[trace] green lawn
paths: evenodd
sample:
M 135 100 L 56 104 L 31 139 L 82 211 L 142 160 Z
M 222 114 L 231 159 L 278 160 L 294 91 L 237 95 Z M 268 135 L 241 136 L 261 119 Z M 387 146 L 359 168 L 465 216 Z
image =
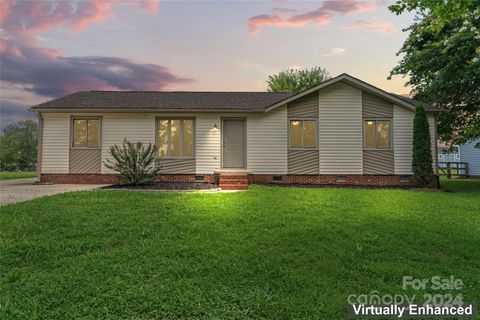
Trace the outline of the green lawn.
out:
M 69 193 L 3 207 L 0 216 L 0 318 L 86 319 L 217 318 L 297 318 L 346 319 L 347 295 L 367 293 L 376 290 L 385 294 L 418 294 L 432 291 L 402 291 L 401 276 L 409 275 L 419 278 L 453 275 L 463 280 L 465 287 L 460 291 L 465 301 L 480 301 L 480 180 L 445 181 L 447 192 L 369 189 L 296 188 L 253 186 L 245 193 L 173 193 L 102 191 Z
M 37 174 L 36 172 L 0 172 L 0 180 L 20 179 L 29 178 L 34 178 L 38 175 Z

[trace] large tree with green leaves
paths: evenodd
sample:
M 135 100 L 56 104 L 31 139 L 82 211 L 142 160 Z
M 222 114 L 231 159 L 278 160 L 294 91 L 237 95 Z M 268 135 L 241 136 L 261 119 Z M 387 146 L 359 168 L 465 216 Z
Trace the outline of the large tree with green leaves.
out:
M 317 67 L 309 69 L 292 69 L 279 72 L 278 74 L 270 75 L 267 81 L 269 92 L 300 92 L 316 86 L 322 82 L 331 78 L 328 72 L 325 68 Z
M 415 98 L 435 105 L 445 110 L 438 117 L 438 133 L 442 140 L 457 144 L 461 144 L 469 140 L 480 138 L 480 0 L 399 0 L 388 8 L 397 15 L 406 12 L 416 12 L 415 22 L 405 30 L 410 32 L 404 44 L 398 53 L 402 58 L 398 65 L 392 70 L 390 76 L 401 75 L 410 77 L 407 84 L 412 86 Z
M 0 138 L 0 166 L 1 170 L 19 170 L 24 171 L 33 169 L 36 167 L 37 155 L 37 137 L 38 125 L 34 121 L 29 120 L 25 121 L 20 121 L 8 125 L 4 130 L 3 134 Z

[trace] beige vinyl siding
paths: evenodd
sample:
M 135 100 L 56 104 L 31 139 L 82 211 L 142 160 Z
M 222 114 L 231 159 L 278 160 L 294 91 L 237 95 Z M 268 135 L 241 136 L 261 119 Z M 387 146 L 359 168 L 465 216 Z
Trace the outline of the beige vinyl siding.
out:
M 291 101 L 293 102 L 288 103 L 288 118 L 318 118 L 318 91 L 308 95 L 297 100 Z
M 158 165 L 160 166 L 160 173 L 165 174 L 190 174 L 195 173 L 195 159 L 169 159 L 163 158 L 158 161 Z
M 102 173 L 114 173 L 116 172 L 104 166 L 104 161 L 107 159 L 112 159 L 109 152 L 110 146 L 117 144 L 120 145 L 126 137 L 129 141 L 141 141 L 145 143 L 155 143 L 155 115 L 148 113 L 107 113 L 102 115 L 102 136 L 101 140 L 102 160 Z
M 413 131 L 413 125 L 414 113 L 399 106 L 394 106 L 393 135 L 394 160 L 395 166 L 395 174 L 405 175 L 412 174 L 411 164 L 412 162 L 412 153 Z
M 221 153 L 221 117 L 217 115 L 198 115 L 195 122 L 196 126 L 196 172 L 200 174 L 211 174 L 215 171 L 220 169 Z M 217 125 L 217 129 L 213 129 L 215 124 Z
M 247 119 L 247 164 L 248 170 L 255 174 L 286 174 L 288 170 L 288 164 L 287 147 L 288 137 L 287 108 L 282 106 L 261 116 L 249 116 Z
M 41 167 L 42 173 L 69 173 L 69 150 L 70 142 L 69 138 L 70 122 L 70 114 L 43 114 L 43 135 L 42 140 L 43 144 L 42 149 L 42 157 L 41 155 L 42 162 Z
M 318 150 L 288 150 L 288 174 L 319 174 L 319 154 Z
M 394 154 L 393 150 L 364 150 L 363 157 L 363 162 L 364 174 L 370 175 L 374 175 L 378 174 L 381 175 L 385 175 L 394 174 Z
M 341 83 L 337 83 L 319 91 L 319 150 L 320 174 L 363 174 L 363 150 L 362 127 L 362 95 L 361 91 L 348 85 Z
M 101 149 L 70 149 L 69 162 L 69 173 L 101 173 Z
M 393 117 L 393 105 L 389 102 L 371 94 L 362 91 L 362 113 L 364 118 L 389 118 Z

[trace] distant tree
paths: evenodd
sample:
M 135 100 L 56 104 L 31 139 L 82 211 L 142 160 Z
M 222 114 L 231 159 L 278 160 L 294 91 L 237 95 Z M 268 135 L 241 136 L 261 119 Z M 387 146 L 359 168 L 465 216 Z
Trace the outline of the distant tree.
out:
M 390 76 L 397 75 L 407 76 L 409 80 L 405 84 L 412 86 L 414 97 L 422 101 L 434 104 L 445 110 L 437 118 L 438 122 L 437 126 L 440 140 L 459 145 L 471 140 L 480 138 L 480 0 L 399 0 L 388 8 L 397 15 L 407 12 L 416 12 L 415 22 L 405 30 L 410 32 L 402 47 L 397 54 L 402 56 L 400 62 L 391 72 Z
M 413 128 L 413 150 L 412 169 L 415 183 L 418 185 L 423 187 L 431 185 L 434 180 L 434 174 L 432 166 L 433 164 L 432 160 L 431 141 L 428 121 L 426 113 L 422 105 L 417 105 L 415 113 Z
M 267 81 L 269 92 L 299 92 L 304 91 L 317 85 L 326 80 L 331 78 L 327 70 L 320 67 L 315 67 L 311 69 L 292 69 L 279 72 L 278 74 L 270 75 Z
M 155 163 L 157 156 L 157 147 L 150 143 L 144 147 L 143 142 L 131 142 L 126 139 L 125 138 L 121 146 L 117 145 L 111 146 L 109 151 L 115 161 L 108 159 L 104 162 L 106 167 L 118 172 L 123 180 L 128 184 L 135 185 L 139 185 L 153 183 L 160 169 Z
M 37 140 L 38 124 L 31 120 L 19 121 L 9 125 L 4 129 L 3 134 L 0 138 L 0 166 L 1 170 L 18 170 L 23 171 L 35 169 L 37 158 Z

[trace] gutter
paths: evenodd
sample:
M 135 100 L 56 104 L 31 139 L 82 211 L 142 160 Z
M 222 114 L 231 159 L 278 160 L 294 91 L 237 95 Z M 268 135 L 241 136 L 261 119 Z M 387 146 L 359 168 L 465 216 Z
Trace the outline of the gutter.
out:
M 37 112 L 41 112 L 70 113 L 74 112 L 81 113 L 147 113 L 145 112 L 152 113 L 212 113 L 246 113 L 261 114 L 266 112 L 266 110 L 239 109 L 234 110 L 230 109 L 166 109 L 115 109 L 111 108 L 107 109 L 99 109 L 97 108 L 93 109 L 57 108 L 53 108 L 31 107 L 28 111 Z

